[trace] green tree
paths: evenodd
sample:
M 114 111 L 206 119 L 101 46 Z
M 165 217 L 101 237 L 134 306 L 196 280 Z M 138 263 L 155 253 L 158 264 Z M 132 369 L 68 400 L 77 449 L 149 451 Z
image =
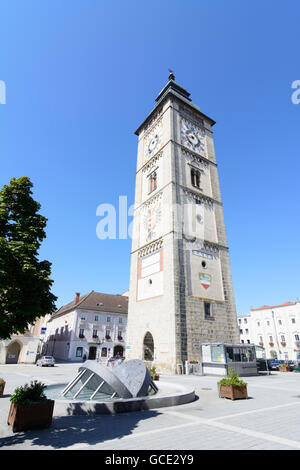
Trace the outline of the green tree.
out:
M 38 213 L 41 205 L 33 199 L 31 189 L 33 185 L 28 177 L 12 178 L 10 184 L 4 186 L 0 192 L 0 339 L 9 338 L 12 334 L 23 333 L 27 328 L 29 323 L 33 323 L 37 318 L 53 312 L 55 308 L 56 297 L 50 291 L 53 282 L 50 278 L 51 268 L 51 263 L 46 260 L 39 262 L 38 251 L 41 243 L 46 236 L 45 230 L 47 219 Z

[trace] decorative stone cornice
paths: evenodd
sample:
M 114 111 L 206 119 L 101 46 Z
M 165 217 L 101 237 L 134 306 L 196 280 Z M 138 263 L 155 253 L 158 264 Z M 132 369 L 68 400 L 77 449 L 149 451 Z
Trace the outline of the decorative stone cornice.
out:
M 187 150 L 187 148 L 183 147 L 182 148 L 182 152 L 185 158 L 192 164 L 197 166 L 198 167 L 203 166 L 204 168 L 208 168 L 208 161 L 206 158 L 196 154 L 191 151 Z
M 218 203 L 219 202 L 211 198 L 195 192 L 189 189 L 185 188 L 183 188 L 183 191 L 186 196 L 191 199 L 192 199 L 198 203 L 204 203 L 210 206 L 211 207 L 213 207 L 214 203 Z
M 159 160 L 163 155 L 163 151 L 161 150 L 151 158 L 142 168 L 142 172 L 145 173 L 146 173 L 154 168 L 157 164 Z
M 161 125 L 162 119 L 163 121 L 162 109 L 153 117 L 153 118 L 144 130 L 144 138 L 145 140 L 160 123 Z
M 142 204 L 142 207 L 148 207 L 159 200 L 163 199 L 162 198 L 163 191 L 161 189 L 160 191 L 151 197 Z
M 159 239 L 155 241 L 150 243 L 142 248 L 138 250 L 138 256 L 141 257 L 145 256 L 161 249 L 163 245 L 163 238 L 159 238 Z

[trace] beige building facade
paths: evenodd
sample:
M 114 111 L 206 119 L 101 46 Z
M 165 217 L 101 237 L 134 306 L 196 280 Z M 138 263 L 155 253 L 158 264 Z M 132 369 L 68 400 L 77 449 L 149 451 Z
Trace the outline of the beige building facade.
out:
M 0 343 L 0 364 L 35 363 L 37 355 L 42 351 L 44 342 L 46 337 L 47 322 L 52 315 L 48 315 L 40 318 L 33 324 L 29 325 L 28 329 L 24 334 L 14 335 L 9 339 L 1 340 Z
M 181 372 L 186 360 L 201 359 L 201 342 L 237 342 L 239 339 L 229 257 L 212 131 L 215 122 L 193 104 L 187 91 L 175 82 L 175 76 L 171 73 L 167 84 L 157 97 L 155 108 L 137 130 L 138 146 L 133 234 L 131 261 L 126 355 L 128 359 L 136 357 L 153 362 L 160 371 L 170 373 Z

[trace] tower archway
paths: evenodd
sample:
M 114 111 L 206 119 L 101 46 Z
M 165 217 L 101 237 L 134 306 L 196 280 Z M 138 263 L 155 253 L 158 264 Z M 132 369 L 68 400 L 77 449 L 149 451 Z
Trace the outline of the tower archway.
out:
M 153 361 L 154 359 L 154 342 L 152 334 L 149 332 L 148 331 L 145 335 L 143 343 L 143 359 L 146 361 Z
M 22 346 L 19 342 L 15 340 L 9 344 L 7 348 L 6 359 L 6 364 L 17 364 L 21 350 Z

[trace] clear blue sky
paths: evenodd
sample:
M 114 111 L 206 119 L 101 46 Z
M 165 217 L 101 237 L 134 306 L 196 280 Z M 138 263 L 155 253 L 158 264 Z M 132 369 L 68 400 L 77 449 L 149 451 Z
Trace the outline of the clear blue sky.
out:
M 300 105 L 291 104 L 292 82 L 300 79 L 299 58 L 300 1 L 182 0 L 110 0 L 2 0 L 0 7 L 0 77 L 7 85 L 7 103 L 0 106 L 0 187 L 14 177 L 29 176 L 34 184 L 34 196 L 42 205 L 41 213 L 48 218 L 47 235 L 39 255 L 52 262 L 53 291 L 58 297 L 57 307 L 72 300 L 76 291 L 84 294 L 92 290 L 109 293 L 122 293 L 128 289 L 131 240 L 101 241 L 96 236 L 96 207 L 103 202 L 117 205 L 119 195 L 127 195 L 131 205 L 134 197 L 137 140 L 134 131 L 154 106 L 154 99 L 167 81 L 169 67 L 174 69 L 176 80 L 190 92 L 193 102 L 216 121 L 215 141 L 238 314 L 247 313 L 250 307 L 296 300 L 300 296 L 299 283 L 299 169 L 299 153 Z

